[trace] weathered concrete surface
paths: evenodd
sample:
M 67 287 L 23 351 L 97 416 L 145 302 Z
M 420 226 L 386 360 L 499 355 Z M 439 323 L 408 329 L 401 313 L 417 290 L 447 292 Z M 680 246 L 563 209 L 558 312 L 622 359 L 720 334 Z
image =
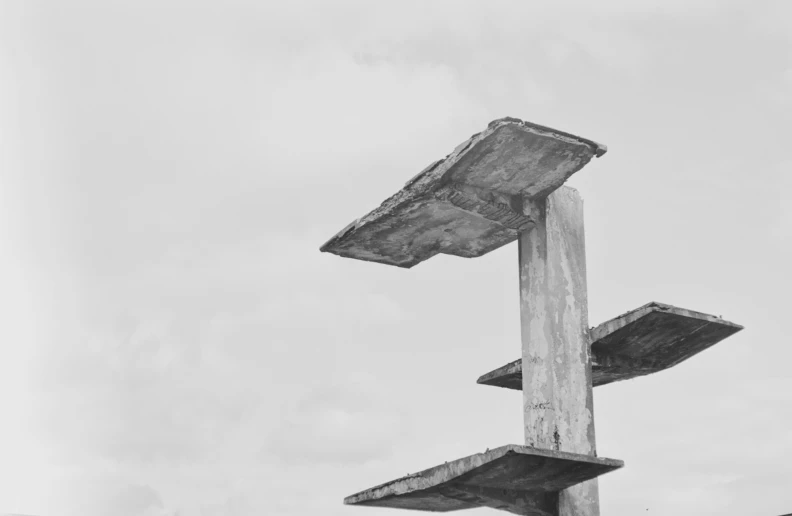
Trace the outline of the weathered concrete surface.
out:
M 715 316 L 653 302 L 599 325 L 591 331 L 592 382 L 594 387 L 662 371 L 682 362 L 741 330 L 742 326 Z M 522 358 L 479 377 L 478 383 L 519 390 L 523 388 Z
M 740 325 L 727 321 L 715 316 L 658 303 L 651 303 L 600 325 L 592 331 L 592 339 L 596 342 L 591 348 L 600 355 L 628 357 L 653 362 L 652 369 L 659 370 L 674 366 L 743 329 Z
M 522 199 L 542 198 L 563 184 L 566 179 L 586 165 L 593 156 L 600 156 L 606 152 L 605 146 L 573 135 L 513 118 L 505 118 L 491 122 L 487 128 L 461 144 L 447 157 L 432 164 L 407 183 L 405 187 L 372 212 L 349 225 L 321 247 L 321 251 L 346 257 L 409 268 L 439 253 L 468 257 L 478 257 L 517 239 L 519 232 L 532 227 L 533 221 L 522 212 Z
M 524 210 L 536 219 L 535 229 L 521 233 L 519 240 L 519 268 L 523 375 L 524 431 L 526 445 L 544 449 L 596 456 L 591 375 L 583 210 L 583 202 L 576 190 L 562 186 L 545 198 L 534 202 L 527 200 Z M 558 516 L 599 516 L 598 488 L 596 479 L 564 490 L 559 495 Z
M 346 498 L 345 504 L 364 505 L 443 512 L 478 507 L 489 507 L 523 515 L 554 516 L 558 501 L 558 492 L 624 466 L 622 461 L 515 445 L 508 445 L 440 465 L 375 487 Z

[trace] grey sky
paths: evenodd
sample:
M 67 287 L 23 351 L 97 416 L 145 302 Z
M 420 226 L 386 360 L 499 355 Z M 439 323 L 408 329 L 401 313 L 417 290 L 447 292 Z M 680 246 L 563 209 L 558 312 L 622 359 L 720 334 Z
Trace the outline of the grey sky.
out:
M 787 330 L 792 256 L 792 3 L 759 1 L 443 2 L 47 2 L 0 2 L 0 276 L 2 309 L 0 375 L 0 511 L 42 515 L 377 515 L 388 511 L 342 506 L 342 497 L 424 467 L 523 439 L 520 393 L 475 385 L 477 376 L 520 356 L 516 244 L 474 260 L 439 256 L 408 271 L 319 253 L 318 247 L 343 226 L 375 207 L 416 173 L 498 117 L 514 116 L 603 142 L 610 151 L 571 179 L 586 201 L 590 320 L 593 325 L 653 300 L 711 313 L 747 326 L 745 330 L 693 359 L 662 374 L 595 389 L 598 453 L 626 461 L 626 467 L 599 480 L 603 515 L 774 515 L 792 511 L 792 347 Z

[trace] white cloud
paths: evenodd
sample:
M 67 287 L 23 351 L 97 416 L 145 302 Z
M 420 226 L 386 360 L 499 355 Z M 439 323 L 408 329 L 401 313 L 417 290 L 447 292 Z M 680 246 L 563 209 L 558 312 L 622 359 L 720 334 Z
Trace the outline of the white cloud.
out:
M 264 456 L 275 457 L 287 464 L 305 465 L 326 463 L 341 466 L 358 465 L 390 456 L 404 431 L 400 418 L 384 400 L 375 398 L 376 381 L 373 377 L 364 382 L 326 387 L 312 392 L 292 406 L 274 416 L 280 422 L 268 440 L 268 446 L 263 450 Z
M 163 503 L 159 494 L 155 490 L 148 486 L 142 485 L 128 485 L 116 493 L 106 501 L 107 506 L 105 508 L 106 512 L 123 516 L 159 516 L 164 515 L 163 508 Z
M 776 217 L 775 221 L 771 223 L 772 233 L 779 243 L 780 250 L 789 254 L 792 250 L 789 246 L 792 242 L 792 192 L 792 161 L 786 161 L 779 164 L 776 168 L 775 200 L 776 204 L 776 208 L 775 213 Z M 792 80 L 790 86 L 792 89 Z
M 788 68 L 781 73 L 779 77 L 774 77 L 769 80 L 763 80 L 758 84 L 757 89 L 760 96 L 771 103 L 782 108 L 789 108 L 792 104 L 792 68 Z
M 735 340 L 662 377 L 597 393 L 602 456 L 631 457 L 625 470 L 603 482 L 603 500 L 618 501 L 614 514 L 635 514 L 635 507 L 676 514 L 734 513 L 754 491 L 769 499 L 787 475 L 775 454 L 789 451 L 783 318 L 788 226 L 786 145 L 773 143 L 788 128 L 783 110 L 758 111 L 749 94 L 763 80 L 783 99 L 788 64 L 778 57 L 788 34 L 775 8 L 742 9 L 722 2 L 599 2 L 419 2 L 157 3 L 122 6 L 93 2 L 4 2 L 0 34 L 0 210 L 0 276 L 6 321 L 0 329 L 6 348 L 0 364 L 4 420 L 14 421 L 0 451 L 20 466 L 1 472 L 0 509 L 41 514 L 338 514 L 379 512 L 341 506 L 343 495 L 432 464 L 435 458 L 481 450 L 519 433 L 519 395 L 475 386 L 476 375 L 518 354 L 514 247 L 475 261 L 441 257 L 408 272 L 318 253 L 320 244 L 495 117 L 515 115 L 601 140 L 612 150 L 584 170 L 592 311 L 600 312 L 667 294 L 722 307 L 749 328 Z

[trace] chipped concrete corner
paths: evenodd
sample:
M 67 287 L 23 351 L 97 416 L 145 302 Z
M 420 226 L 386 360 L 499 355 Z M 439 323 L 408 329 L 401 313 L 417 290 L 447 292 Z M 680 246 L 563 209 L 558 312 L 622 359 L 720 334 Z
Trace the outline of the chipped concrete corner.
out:
M 519 242 L 521 315 L 523 350 L 523 382 L 526 444 L 542 448 L 594 454 L 593 401 L 591 392 L 585 255 L 581 198 L 575 190 L 563 186 L 539 203 L 539 216 L 535 230 L 522 233 Z

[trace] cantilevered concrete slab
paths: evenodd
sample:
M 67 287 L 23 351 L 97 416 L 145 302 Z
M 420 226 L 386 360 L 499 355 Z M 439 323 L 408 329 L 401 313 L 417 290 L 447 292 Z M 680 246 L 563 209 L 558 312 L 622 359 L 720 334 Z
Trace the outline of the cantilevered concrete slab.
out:
M 505 118 L 491 122 L 487 128 L 461 144 L 449 155 L 426 168 L 374 211 L 350 224 L 321 247 L 321 251 L 334 253 L 341 256 L 409 268 L 439 253 L 468 257 L 478 257 L 515 240 L 520 232 L 533 227 L 535 221 L 523 212 L 523 201 L 544 198 L 595 157 L 606 153 L 605 146 L 580 137 L 513 118 Z
M 592 381 L 597 386 L 658 372 L 678 364 L 744 328 L 715 316 L 653 302 L 604 323 L 591 330 Z M 519 359 L 479 377 L 478 383 L 513 389 L 522 390 L 522 360 Z
M 622 467 L 622 461 L 585 455 L 538 449 L 525 446 L 508 445 L 440 465 L 375 487 L 345 498 L 345 504 L 374 506 L 443 512 L 480 507 L 487 507 L 505 510 L 515 514 L 548 516 L 557 514 L 558 492 L 562 490 Z

